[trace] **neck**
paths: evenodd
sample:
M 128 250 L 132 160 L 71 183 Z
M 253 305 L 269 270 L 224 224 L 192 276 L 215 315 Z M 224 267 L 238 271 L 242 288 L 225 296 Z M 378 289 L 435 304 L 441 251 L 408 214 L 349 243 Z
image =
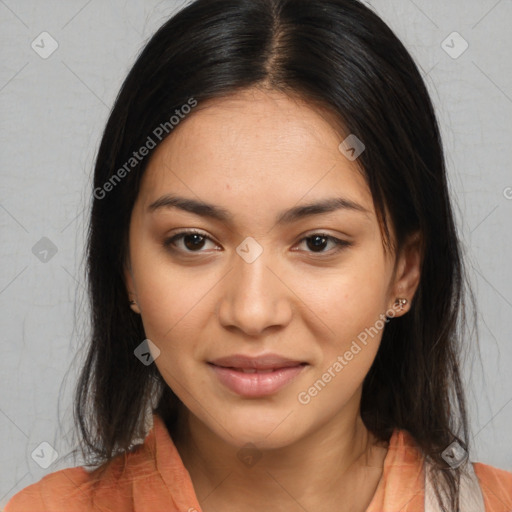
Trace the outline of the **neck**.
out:
M 231 445 L 218 436 L 184 408 L 181 412 L 173 440 L 188 471 L 204 512 L 226 509 L 228 502 L 234 511 L 246 512 L 264 509 L 279 510 L 328 510 L 365 511 L 370 502 L 381 476 L 384 458 L 387 452 L 387 443 L 380 443 L 366 428 L 359 414 L 359 401 L 357 407 L 351 409 L 350 404 L 329 422 L 290 445 L 256 454 L 255 463 L 241 463 L 239 456 L 240 448 Z

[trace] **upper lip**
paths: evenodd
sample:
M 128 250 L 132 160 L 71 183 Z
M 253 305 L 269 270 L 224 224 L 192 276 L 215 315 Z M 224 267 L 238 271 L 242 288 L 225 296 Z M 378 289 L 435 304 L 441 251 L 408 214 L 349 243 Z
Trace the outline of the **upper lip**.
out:
M 209 361 L 213 365 L 230 368 L 263 370 L 283 368 L 297 366 L 306 363 L 296 360 L 288 359 L 288 358 L 274 354 L 266 354 L 254 357 L 238 354 L 229 356 L 216 359 Z

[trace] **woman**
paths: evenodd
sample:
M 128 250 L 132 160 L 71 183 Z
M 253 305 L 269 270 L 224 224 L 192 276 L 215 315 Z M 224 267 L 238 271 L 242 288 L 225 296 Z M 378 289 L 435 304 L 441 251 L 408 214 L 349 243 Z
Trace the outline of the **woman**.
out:
M 465 276 L 447 185 L 442 146 L 432 104 L 415 63 L 390 29 L 368 8 L 354 0 L 196 0 L 167 22 L 150 40 L 127 77 L 109 119 L 97 158 L 88 248 L 88 263 L 93 330 L 89 353 L 77 388 L 76 419 L 93 469 L 75 468 L 52 473 L 13 497 L 6 511 L 193 511 L 326 510 L 374 511 L 471 510 L 503 511 L 512 509 L 512 473 L 470 462 L 466 410 L 459 369 L 464 317 Z

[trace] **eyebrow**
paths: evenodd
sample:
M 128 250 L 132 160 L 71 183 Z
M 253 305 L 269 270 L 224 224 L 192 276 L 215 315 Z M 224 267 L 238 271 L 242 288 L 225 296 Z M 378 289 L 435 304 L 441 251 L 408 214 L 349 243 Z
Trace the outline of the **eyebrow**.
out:
M 369 216 L 370 212 L 361 205 L 347 198 L 338 197 L 336 198 L 329 198 L 319 201 L 293 207 L 291 209 L 281 212 L 276 219 L 276 224 L 290 224 L 308 216 L 325 214 L 341 210 L 359 212 Z M 171 194 L 166 194 L 150 204 L 147 210 L 151 213 L 163 209 L 169 209 L 176 208 L 200 216 L 228 223 L 232 221 L 233 215 L 227 210 L 218 206 L 199 200 L 184 197 Z

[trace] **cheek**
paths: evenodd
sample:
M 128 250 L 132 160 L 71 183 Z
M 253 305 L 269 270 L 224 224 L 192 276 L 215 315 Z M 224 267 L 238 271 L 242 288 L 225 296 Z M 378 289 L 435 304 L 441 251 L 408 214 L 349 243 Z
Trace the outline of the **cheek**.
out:
M 296 398 L 299 408 L 299 417 L 308 418 L 310 422 L 313 417 L 315 423 L 322 423 L 328 421 L 342 410 L 352 409 L 356 412 L 359 407 L 359 400 L 362 383 L 370 368 L 374 359 L 379 340 L 375 339 L 373 345 L 364 346 L 360 343 L 349 344 L 344 351 L 338 351 L 327 358 L 325 366 L 318 369 L 298 392 Z
M 371 366 L 378 350 L 385 323 L 387 275 L 384 261 L 368 250 L 347 267 L 339 269 L 324 281 L 313 283 L 306 279 L 302 281 L 302 291 L 308 298 L 308 305 L 329 329 L 323 332 L 328 334 L 317 339 L 321 353 L 311 379 L 311 385 L 320 380 L 312 393 L 318 392 L 339 405 L 360 386 Z
M 192 325 L 197 329 L 201 324 L 201 318 L 205 311 L 213 311 L 214 306 L 211 302 L 209 291 L 213 289 L 218 277 L 211 272 L 202 271 L 192 267 L 180 269 L 172 265 L 164 250 L 156 249 L 154 245 L 147 250 L 134 251 L 132 258 L 132 265 L 137 294 L 142 313 L 142 318 L 146 333 L 149 338 L 154 337 L 156 343 L 163 343 L 174 337 L 177 330 L 186 337 L 185 331 Z
M 388 272 L 381 254 L 369 247 L 366 251 L 361 250 L 347 264 L 329 272 L 324 272 L 320 274 L 302 274 L 299 279 L 295 279 L 297 295 L 305 298 L 304 302 L 315 315 L 317 323 L 322 323 L 329 329 L 324 331 L 330 334 L 323 338 L 331 340 L 329 344 L 336 349 L 341 349 L 361 332 L 374 325 L 379 318 L 387 309 L 387 283 Z
M 379 282 L 369 279 L 364 283 L 362 275 L 359 280 L 346 279 L 338 281 L 339 286 L 333 285 L 330 290 L 333 296 L 333 302 L 326 301 L 332 305 L 324 309 L 322 318 L 331 330 L 329 336 L 317 340 L 321 354 L 309 377 L 300 390 L 296 400 L 305 407 L 304 412 L 308 417 L 312 415 L 322 421 L 322 418 L 326 420 L 346 405 L 361 386 L 376 356 L 386 323 L 383 306 L 384 286 Z M 325 295 L 320 299 L 326 299 Z

